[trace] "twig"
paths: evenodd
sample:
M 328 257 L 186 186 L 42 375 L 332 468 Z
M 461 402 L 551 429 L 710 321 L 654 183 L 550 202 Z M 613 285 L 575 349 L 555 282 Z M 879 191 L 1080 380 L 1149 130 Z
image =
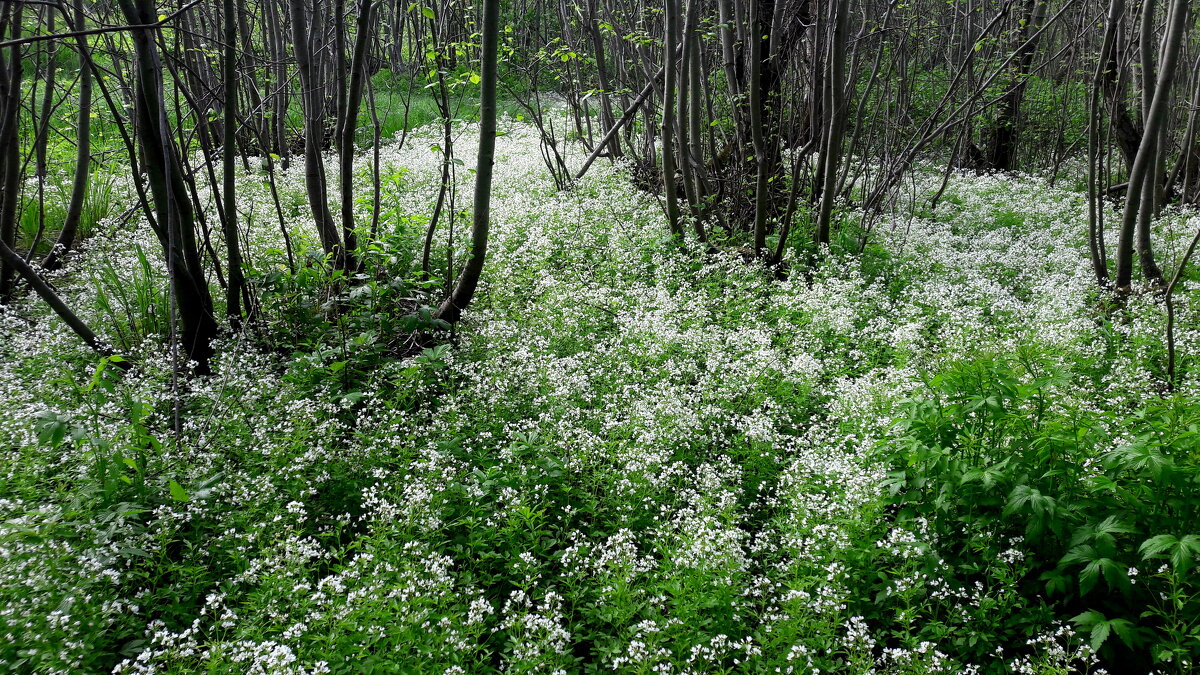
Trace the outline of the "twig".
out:
M 1175 379 L 1176 353 L 1174 335 L 1174 308 L 1172 294 L 1181 277 L 1182 273 L 1200 241 L 1200 229 L 1198 229 L 1177 268 L 1164 293 L 1167 315 L 1166 337 L 1168 351 L 1167 384 L 1168 391 L 1175 391 Z
M 12 47 L 44 41 L 87 36 L 93 35 L 160 27 L 168 23 L 186 11 L 199 4 L 202 0 L 194 0 L 174 12 L 152 23 L 122 25 L 45 35 L 33 36 L 0 42 L 0 48 Z

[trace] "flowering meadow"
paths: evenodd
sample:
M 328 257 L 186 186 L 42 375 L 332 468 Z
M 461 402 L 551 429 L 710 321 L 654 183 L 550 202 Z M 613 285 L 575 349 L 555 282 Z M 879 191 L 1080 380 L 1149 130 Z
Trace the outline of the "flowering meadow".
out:
M 851 204 L 841 209 L 842 235 L 829 249 L 791 251 L 784 269 L 765 269 L 736 250 L 673 240 L 656 197 L 632 186 L 626 166 L 598 164 L 570 190 L 557 191 L 541 161 L 536 131 L 509 118 L 498 141 L 490 249 L 479 295 L 453 335 L 428 319 L 442 289 L 447 243 L 462 263 L 471 172 L 460 166 L 455 231 L 439 227 L 433 280 L 420 279 L 421 250 L 442 167 L 439 129 L 424 129 L 381 148 L 383 212 L 360 279 L 337 279 L 322 259 L 298 164 L 272 178 L 256 166 L 238 176 L 248 272 L 260 306 L 258 323 L 219 339 L 211 377 L 172 378 L 166 276 L 150 229 L 115 212 L 52 279 L 70 305 L 135 367 L 126 372 L 92 354 L 32 296 L 0 308 L 0 668 L 15 672 L 218 673 L 1188 673 L 1200 651 L 1196 558 L 1200 557 L 1200 409 L 1198 285 L 1187 272 L 1176 294 L 1180 386 L 1166 388 L 1165 310 L 1154 292 L 1116 297 L 1098 289 L 1086 252 L 1087 201 L 1068 184 L 1027 175 L 952 175 L 933 209 L 943 176 L 920 171 L 864 239 Z M 1160 259 L 1171 274 L 1200 217 L 1173 211 L 1160 218 Z M 370 222 L 370 157 L 359 165 L 362 229 Z M 474 126 L 461 125 L 456 155 L 473 156 Z

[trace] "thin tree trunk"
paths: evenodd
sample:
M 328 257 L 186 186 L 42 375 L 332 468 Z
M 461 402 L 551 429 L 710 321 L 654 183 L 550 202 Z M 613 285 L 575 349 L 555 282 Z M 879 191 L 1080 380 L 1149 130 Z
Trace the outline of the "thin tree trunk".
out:
M 1200 230 L 1198 230 L 1191 241 L 1164 292 L 1164 298 L 1167 311 L 1166 338 L 1166 343 L 1168 351 L 1167 378 L 1167 389 L 1174 392 L 1177 385 L 1176 368 L 1176 344 L 1174 332 L 1175 318 L 1173 295 L 1175 289 L 1200 240 Z
M 990 131 L 988 166 L 999 171 L 1009 171 L 1013 169 L 1019 132 L 1019 119 L 1020 107 L 1025 95 L 1029 73 L 1036 48 L 1036 41 L 1029 39 L 1030 33 L 1038 28 L 1045 15 L 1046 0 L 1026 0 L 1026 6 L 1018 33 L 1019 55 L 1013 64 L 1012 80 L 1000 101 L 1000 111 Z
M 848 2 L 842 0 L 830 5 L 830 24 L 832 28 L 829 44 L 824 92 L 826 115 L 826 140 L 823 144 L 824 151 L 821 157 L 822 171 L 822 196 L 819 206 L 816 230 L 816 244 L 830 244 L 831 219 L 833 204 L 837 197 L 838 180 L 837 175 L 841 159 L 844 104 L 846 48 L 849 14 Z
M 699 197 L 695 190 L 694 168 L 689 156 L 692 141 L 691 134 L 692 129 L 691 120 L 695 111 L 691 110 L 691 68 L 693 51 L 688 42 L 692 29 L 696 0 L 688 0 L 683 10 L 681 40 L 684 46 L 680 60 L 676 96 L 676 120 L 675 165 L 679 171 L 689 215 L 695 222 Z
M 319 87 L 317 76 L 317 66 L 309 47 L 309 27 L 304 0 L 289 0 L 293 34 L 293 46 L 299 74 L 304 122 L 304 144 L 305 182 L 308 199 L 325 254 L 332 257 L 335 267 L 348 268 L 348 252 L 344 249 L 328 204 L 328 187 L 321 147 L 324 139 L 324 93 Z
M 151 28 L 133 30 L 131 35 L 137 59 L 137 96 L 138 134 L 145 160 L 145 166 L 157 212 L 158 235 L 166 256 L 175 308 L 182 327 L 182 345 L 188 356 L 195 364 L 197 374 L 208 374 L 212 352 L 211 341 L 217 333 L 212 300 L 202 265 L 196 240 L 194 213 L 179 165 L 166 115 L 162 66 Z M 157 13 L 153 0 L 120 0 L 121 9 L 128 23 L 145 25 L 154 23 Z
M 16 250 L 17 216 L 21 178 L 19 165 L 18 118 L 21 91 L 21 57 L 19 44 L 10 48 L 7 61 L 0 53 L 0 242 L 12 250 Z M 13 39 L 20 38 L 22 6 L 18 3 L 0 5 L 0 26 L 7 23 Z M 0 260 L 0 303 L 4 303 L 11 299 L 16 269 L 5 260 Z
M 611 97 L 611 81 L 606 60 L 603 37 L 599 25 L 596 0 L 587 0 L 587 27 L 592 40 L 592 44 L 597 70 L 598 83 L 600 87 L 601 124 L 606 129 L 611 129 L 614 125 L 614 118 Z M 622 153 L 619 138 L 606 136 L 607 151 L 612 158 L 620 157 Z M 605 147 L 599 143 L 596 147 Z
M 762 256 L 766 245 L 767 223 L 770 199 L 769 186 L 770 169 L 764 132 L 763 95 L 763 47 L 765 26 L 759 16 L 760 11 L 759 0 L 751 0 L 751 15 L 752 35 L 750 39 L 749 105 L 750 129 L 756 167 L 755 204 L 753 227 L 753 246 L 754 256 L 758 258 Z
M 225 102 L 224 108 L 222 160 L 223 168 L 223 229 L 228 259 L 228 282 L 226 288 L 227 315 L 231 325 L 235 330 L 239 329 L 242 321 L 242 296 L 246 291 L 239 232 L 237 222 L 235 166 L 236 153 L 237 101 L 238 96 L 236 50 L 238 42 L 238 26 L 235 0 L 223 0 L 224 26 L 224 48 L 223 65 Z
M 39 114 L 36 119 L 35 158 L 35 171 L 37 183 L 37 229 L 33 240 L 29 245 L 27 259 L 32 259 L 45 232 L 45 191 L 48 168 L 47 163 L 48 145 L 52 122 L 57 71 L 57 41 L 49 41 L 44 52 L 46 59 L 44 71 L 44 86 Z M 53 35 L 55 31 L 57 9 L 46 5 L 45 10 L 47 34 Z
M 499 0 L 483 0 L 481 34 L 480 134 L 473 207 L 470 255 L 451 293 L 441 305 L 436 316 L 450 323 L 456 323 L 472 300 L 481 277 L 486 256 L 490 215 L 490 203 L 497 128 L 497 96 L 499 25 Z
M 342 232 L 347 248 L 352 251 L 357 249 L 356 227 L 354 218 L 353 169 L 357 124 L 366 78 L 366 59 L 368 47 L 373 33 L 372 24 L 376 3 L 371 0 L 360 0 L 357 30 L 352 57 L 349 89 L 346 95 L 339 143 Z
M 700 242 L 707 241 L 705 224 L 709 217 L 708 184 L 705 175 L 701 115 L 704 111 L 701 102 L 702 88 L 701 84 L 702 54 L 700 47 L 701 36 L 698 29 L 700 0 L 689 0 L 687 31 L 684 36 L 685 49 L 689 52 L 688 65 L 683 75 L 687 80 L 687 143 L 681 143 L 682 155 L 688 166 L 688 175 L 692 183 L 692 205 L 694 230 Z
M 422 273 L 427 280 L 431 275 L 431 256 L 433 239 L 448 197 L 452 203 L 456 186 L 452 179 L 452 169 L 454 140 L 453 135 L 452 113 L 450 107 L 448 88 L 444 76 L 444 64 L 439 51 L 435 56 L 435 68 L 437 84 L 437 103 L 441 117 L 443 137 L 441 180 L 437 200 L 426 231 L 422 255 Z M 447 274 L 449 275 L 451 266 L 450 252 L 448 252 Z M 450 278 L 446 279 L 446 293 L 450 292 Z M 451 211 L 451 228 L 453 227 L 454 211 L 452 206 Z M 431 19 L 431 40 L 435 34 L 432 31 L 434 25 Z
M 660 68 L 658 72 L 624 111 L 621 116 L 607 132 L 574 176 L 574 180 L 580 180 L 594 162 L 603 152 L 604 146 L 615 137 L 623 127 L 633 120 L 637 112 L 650 97 L 654 91 L 658 82 L 664 77 L 665 68 Z
M 1170 11 L 1167 31 L 1163 39 L 1162 59 L 1154 92 L 1147 114 L 1140 145 L 1131 170 L 1123 213 L 1117 255 L 1117 273 L 1116 284 L 1119 289 L 1128 290 L 1132 283 L 1133 256 L 1136 230 L 1139 224 L 1139 216 L 1148 203 L 1143 197 L 1143 192 L 1150 187 L 1150 206 L 1152 211 L 1153 188 L 1147 184 L 1147 174 L 1153 172 L 1158 135 L 1167 121 L 1167 104 L 1183 37 L 1188 4 L 1186 0 L 1175 0 Z M 1148 242 L 1148 218 L 1143 227 L 1146 232 L 1145 246 L 1138 246 L 1138 259 L 1147 282 L 1156 285 L 1162 283 L 1162 276 L 1155 263 Z
M 1101 98 L 1106 78 L 1106 69 L 1110 67 L 1114 50 L 1118 23 L 1124 11 L 1124 0 L 1111 0 L 1109 7 L 1101 51 L 1093 78 L 1089 108 L 1088 147 L 1089 252 L 1094 272 L 1099 286 L 1106 286 L 1109 279 L 1103 227 L 1103 206 L 1098 174 L 1100 158 L 1100 135 L 1103 113 Z
M 736 15 L 732 6 L 733 0 L 717 0 L 722 60 L 728 90 L 731 102 L 730 114 L 736 137 L 736 147 L 743 152 L 746 146 L 744 112 L 745 103 L 742 88 L 742 75 L 740 67 L 739 51 L 735 49 L 736 33 Z
M 0 240 L 0 258 L 16 272 L 47 304 L 63 322 L 95 352 L 105 358 L 116 355 L 109 346 L 100 340 L 92 330 L 69 308 L 55 292 L 33 269 L 25 260 L 4 242 Z M 122 369 L 127 369 L 130 365 L 125 361 L 114 361 L 115 365 Z
M 678 41 L 678 0 L 664 0 L 664 24 L 665 32 L 664 65 L 665 69 L 661 133 L 662 137 L 662 146 L 663 186 L 668 224 L 671 233 L 676 236 L 681 236 L 682 232 L 676 186 L 676 173 L 674 143 L 674 132 L 676 124 L 675 103 L 676 78 L 677 74 L 674 56 L 674 46 Z
M 55 270 L 61 266 L 62 256 L 72 249 L 76 240 L 89 185 L 91 164 L 90 145 L 93 84 L 88 44 L 84 37 L 80 36 L 76 38 L 76 48 L 79 54 L 80 66 L 78 110 L 76 132 L 76 162 L 71 193 L 62 228 L 56 243 L 42 262 L 44 269 Z M 82 31 L 85 27 L 85 15 L 82 0 L 73 0 L 74 31 Z

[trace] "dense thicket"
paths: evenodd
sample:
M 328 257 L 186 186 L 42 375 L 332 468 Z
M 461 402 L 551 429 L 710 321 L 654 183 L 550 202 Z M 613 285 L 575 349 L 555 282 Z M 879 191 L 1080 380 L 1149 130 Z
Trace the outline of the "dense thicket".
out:
M 1200 86 L 1194 18 L 1186 2 L 847 2 L 700 0 L 659 5 L 595 0 L 578 5 L 537 1 L 501 7 L 494 37 L 503 43 L 498 78 L 505 97 L 538 125 L 545 163 L 563 188 L 573 180 L 561 158 L 565 142 L 579 140 L 596 155 L 631 160 L 648 189 L 662 194 L 672 231 L 752 249 L 755 255 L 777 264 L 789 247 L 810 251 L 837 236 L 854 236 L 865 246 L 877 214 L 888 207 L 915 162 L 934 157 L 950 170 L 1060 172 L 1085 156 L 1094 208 L 1090 224 L 1098 282 L 1130 288 L 1135 260 L 1148 284 L 1161 285 L 1164 277 L 1154 258 L 1149 223 L 1164 207 L 1200 200 L 1200 148 L 1196 133 Z M 461 102 L 483 82 L 476 48 L 482 36 L 476 5 L 301 0 L 264 2 L 193 2 L 166 16 L 144 2 L 86 5 L 5 3 L 3 18 L 3 170 L 0 239 L 27 259 L 42 256 L 50 269 L 76 241 L 89 172 L 77 168 L 68 207 L 47 217 L 47 172 L 122 154 L 135 172 L 139 197 L 171 260 L 185 348 L 201 365 L 214 330 L 203 269 L 211 268 L 222 285 L 232 322 L 253 311 L 253 290 L 245 288 L 237 231 L 237 202 L 230 176 L 237 161 L 260 156 L 269 173 L 301 160 L 322 246 L 341 268 L 356 270 L 360 229 L 368 243 L 373 229 L 356 217 L 351 170 L 354 155 L 389 131 L 406 128 L 413 106 L 433 102 L 446 121 L 462 114 Z M 1119 245 L 1113 254 L 1103 249 L 1103 199 L 1123 200 Z M 214 214 L 195 213 L 201 190 L 225 195 Z M 448 178 L 457 162 L 450 133 L 442 147 Z M 4 263 L 0 291 L 9 296 L 17 267 Z M 336 147 L 337 181 L 330 181 L 323 152 Z M 105 134 L 104 146 L 90 147 L 94 118 Z M 559 104 L 570 112 L 566 124 L 546 112 Z M 221 256 L 211 244 L 214 227 L 226 244 Z M 375 189 L 368 220 L 382 207 Z M 861 206 L 858 218 L 839 215 Z

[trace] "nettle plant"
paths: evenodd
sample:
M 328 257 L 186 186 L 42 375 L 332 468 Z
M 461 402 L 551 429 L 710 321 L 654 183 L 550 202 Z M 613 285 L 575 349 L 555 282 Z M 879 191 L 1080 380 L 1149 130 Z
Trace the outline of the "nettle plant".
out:
M 900 437 L 885 444 L 885 455 L 894 469 L 889 476 L 887 506 L 896 524 L 928 529 L 926 559 L 950 589 L 980 589 L 989 599 L 974 628 L 951 637 L 963 654 L 981 656 L 999 647 L 1012 654 L 1026 650 L 1025 643 L 1051 617 L 1076 624 L 1105 663 L 1131 671 L 1189 672 L 1200 651 L 1200 618 L 1195 563 L 1200 554 L 1200 474 L 1194 462 L 1200 445 L 1200 404 L 1181 397 L 1146 404 L 1129 416 L 1064 404 L 1062 392 L 1071 386 L 1071 372 L 1046 360 L 983 357 L 954 364 L 929 381 L 925 394 L 905 402 L 898 426 Z M 925 607 L 933 620 L 947 609 L 933 602 Z M 935 631 L 946 622 L 942 619 L 925 623 L 924 631 Z M 880 592 L 886 594 L 887 580 L 879 580 Z M 1012 589 L 997 596 L 989 589 Z

